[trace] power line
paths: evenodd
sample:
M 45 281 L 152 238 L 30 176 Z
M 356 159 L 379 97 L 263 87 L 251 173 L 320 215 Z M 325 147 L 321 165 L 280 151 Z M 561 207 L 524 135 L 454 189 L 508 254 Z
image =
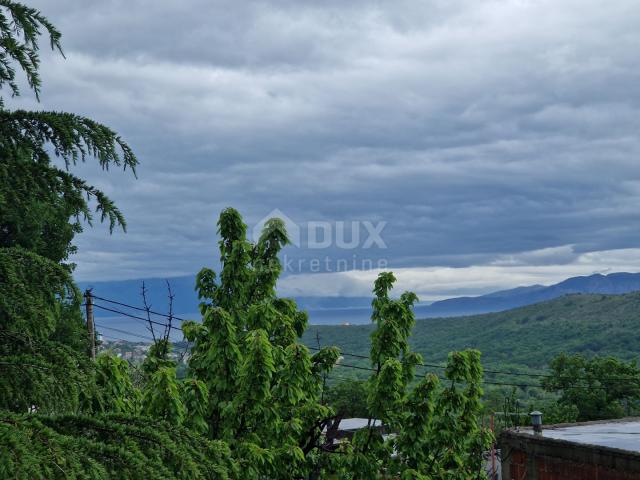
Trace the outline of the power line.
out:
M 340 363 L 339 362 L 334 365 L 337 366 L 348 368 L 363 370 L 375 372 L 376 370 L 372 368 L 368 367 L 357 366 L 355 365 Z
M 98 304 L 94 304 L 94 307 L 107 311 L 118 314 L 147 323 L 155 324 L 160 326 L 169 327 L 174 330 L 181 331 L 183 330 L 179 327 L 177 327 L 163 323 L 137 316 L 118 310 L 109 308 Z
M 101 328 L 104 329 L 121 333 L 151 341 L 153 341 L 154 340 L 150 337 L 141 335 L 131 332 L 111 327 L 109 327 L 96 323 L 96 326 Z
M 523 388 L 528 387 L 537 388 L 541 388 L 541 385 L 525 384 L 518 384 L 502 382 L 498 382 L 482 381 L 483 384 L 499 385 L 504 386 L 515 386 Z M 340 363 L 336 363 L 336 366 L 342 366 L 340 367 L 376 372 L 376 369 L 369 367 Z M 148 320 L 128 314 L 96 305 L 95 306 L 110 311 L 123 314 L 123 315 L 147 322 Z M 370 358 L 362 355 L 343 353 L 341 352 L 342 355 L 351 355 L 359 358 L 368 359 Z M 106 327 L 107 328 L 127 334 L 131 334 L 132 333 L 122 330 Z M 307 347 L 314 350 L 319 350 L 318 348 Z M 171 327 L 177 330 L 182 330 L 176 327 Z M 427 365 L 419 365 L 422 366 L 427 367 Z M 168 326 L 165 324 L 159 324 L 162 325 Z M 101 328 L 105 328 L 102 325 Z
M 94 307 L 141 321 L 165 327 L 168 327 L 168 324 L 133 315 L 125 312 L 100 305 L 94 303 Z M 491 370 L 483 369 L 484 373 L 499 375 L 528 377 L 531 378 L 552 378 L 552 375 L 520 372 L 511 372 L 496 370 Z M 536 388 L 544 388 L 540 385 L 521 383 L 499 382 L 483 381 L 484 384 L 507 386 L 513 386 L 523 388 L 527 387 Z M 92 296 L 94 298 L 127 307 L 147 312 L 144 308 L 134 306 L 97 296 Z M 428 368 L 446 369 L 446 366 L 421 362 L 415 365 L 418 366 Z M 341 355 L 368 360 L 372 359 L 368 356 L 341 351 Z M 149 310 L 148 312 L 170 318 L 175 318 L 182 321 L 186 320 L 164 314 L 154 312 Z M 564 388 L 591 388 L 591 386 L 581 385 L 571 385 Z M 621 378 L 611 378 L 623 382 L 629 382 L 630 378 L 619 377 Z M 173 330 L 182 331 L 180 327 L 169 326 Z M 318 347 L 306 346 L 312 350 L 321 350 Z M 351 366 L 360 369 L 376 370 L 363 367 Z
M 486 385 L 505 386 L 524 388 L 543 388 L 541 385 L 525 383 L 501 382 L 485 380 L 482 380 L 482 384 Z M 373 372 L 377 371 L 375 368 L 368 367 L 337 362 L 335 366 Z M 151 337 L 144 337 L 128 331 L 98 325 L 98 326 L 123 333 L 140 337 L 152 341 Z M 346 352 L 341 352 L 341 356 L 352 356 L 358 358 L 370 360 L 370 357 Z M 572 385 L 563 387 L 567 389 L 578 388 L 584 389 L 593 387 L 586 385 Z M 416 366 L 429 367 L 429 364 L 418 364 Z M 320 350 L 320 348 L 314 347 L 306 347 L 312 350 Z M 110 337 L 119 340 L 126 341 L 128 340 L 116 337 Z M 440 376 L 437 377 L 443 380 L 449 380 L 448 378 Z M 125 316 L 128 316 L 139 319 L 141 318 L 125 314 Z M 445 368 L 447 367 L 437 366 L 440 368 Z M 174 326 L 178 331 L 180 329 Z M 140 319 L 146 321 L 146 319 Z
M 122 306 L 136 310 L 145 312 L 164 317 L 178 320 L 183 322 L 185 321 L 189 321 L 191 320 L 184 319 L 176 316 L 158 312 L 148 309 L 120 302 L 102 297 L 91 294 L 94 299 L 102 300 L 106 302 Z
M 524 388 L 544 388 L 540 385 L 536 384 L 502 382 L 498 382 L 485 380 L 481 383 L 488 385 L 505 386 Z M 95 307 L 115 313 L 141 321 L 159 325 L 166 327 L 169 325 L 159 322 L 157 322 L 132 315 L 125 312 L 94 304 Z M 336 365 L 346 366 L 346 368 L 351 368 L 370 371 L 377 371 L 372 368 L 339 363 Z M 345 352 L 341 352 L 341 355 L 346 356 L 350 356 L 362 359 L 371 360 L 370 357 L 362 355 Z M 425 368 L 436 367 L 442 369 L 447 368 L 440 365 L 434 365 L 423 363 L 419 363 L 415 366 L 420 366 Z M 497 373 L 507 375 L 515 374 L 517 372 L 486 371 L 489 373 Z M 590 386 L 582 385 L 571 385 L 564 388 L 591 388 Z M 308 349 L 315 350 L 320 350 L 319 348 L 307 346 Z M 171 326 L 171 328 L 180 331 L 182 330 L 178 327 Z M 518 375 L 526 376 L 530 374 L 518 373 Z M 531 376 L 540 376 L 537 374 L 531 374 Z M 630 379 L 622 379 L 627 381 Z
M 168 318 L 174 318 L 181 321 L 188 321 L 179 317 L 174 317 L 161 313 L 124 303 L 98 296 L 91 295 L 96 299 L 141 311 L 150 313 Z M 484 373 L 514 376 L 518 376 L 534 378 L 547 378 L 551 376 L 547 374 L 542 374 L 515 372 L 510 372 L 494 370 L 488 370 L 484 369 Z M 154 324 L 164 326 L 168 326 L 167 324 L 150 320 L 124 312 L 99 305 L 94 304 L 97 308 L 126 316 Z M 446 366 L 422 362 L 416 365 L 429 368 L 446 369 Z M 371 360 L 368 356 L 344 352 L 340 352 L 343 355 L 357 358 Z M 180 327 L 175 327 L 171 326 L 172 329 L 181 331 Z M 317 348 L 309 347 L 310 349 L 317 350 Z
M 493 382 L 484 380 L 480 383 L 484 384 L 504 386 L 513 386 L 523 388 L 543 388 L 539 385 L 533 384 L 521 384 L 502 382 Z M 365 367 L 349 364 L 342 363 L 338 362 L 334 366 L 355 369 L 364 370 L 373 372 L 377 372 L 377 370 L 373 368 L 369 367 Z M 442 380 L 451 380 L 445 377 L 437 376 Z M 581 388 L 586 388 L 584 387 L 578 387 Z
M 535 378 L 551 378 L 551 375 L 547 374 L 542 374 L 518 372 L 511 372 L 496 370 L 483 369 L 484 373 L 499 375 L 516 376 Z M 116 304 L 137 310 L 151 313 L 169 318 L 175 318 L 181 321 L 187 321 L 178 317 L 172 317 L 168 315 L 143 308 L 135 306 L 98 296 L 93 295 L 93 297 L 110 303 Z M 416 365 L 429 368 L 446 369 L 447 367 L 441 365 L 421 362 Z M 126 315 L 139 320 L 149 321 L 149 320 L 119 311 L 115 310 L 110 310 L 105 307 L 99 306 L 98 308 L 121 314 Z M 349 356 L 356 358 L 371 360 L 368 356 L 355 354 L 346 352 L 341 352 L 342 355 Z M 167 326 L 167 324 L 152 321 L 152 323 L 159 325 Z M 173 329 L 180 330 L 178 327 L 172 327 Z M 310 349 L 317 350 L 317 348 L 309 347 Z M 624 381 L 626 379 L 620 379 Z
M 518 372 L 509 372 L 483 369 L 483 373 L 498 374 L 511 375 L 515 376 L 536 377 L 551 377 L 550 375 L 544 374 L 533 374 Z M 420 362 L 415 365 L 418 366 L 430 368 L 446 369 L 448 367 L 440 365 Z M 361 359 L 372 360 L 369 356 L 344 352 L 341 351 L 340 354 L 344 356 L 348 356 Z M 309 349 L 318 351 L 321 348 L 316 347 L 308 346 Z

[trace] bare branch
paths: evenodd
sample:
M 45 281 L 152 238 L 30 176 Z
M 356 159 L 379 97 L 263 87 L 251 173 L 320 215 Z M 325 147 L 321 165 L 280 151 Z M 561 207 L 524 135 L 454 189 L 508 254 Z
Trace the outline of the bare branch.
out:
M 153 323 L 151 319 L 151 307 L 148 303 L 146 293 L 147 295 L 147 291 L 144 280 L 142 283 L 141 293 L 143 300 L 144 307 L 146 314 L 148 322 L 148 329 L 152 335 L 154 343 L 157 343 L 157 341 L 154 330 Z
M 168 293 L 168 317 L 167 315 L 168 322 L 166 326 L 163 338 L 168 346 L 170 331 L 171 333 L 173 318 L 173 303 L 175 295 L 172 292 L 170 283 L 167 279 L 166 281 Z

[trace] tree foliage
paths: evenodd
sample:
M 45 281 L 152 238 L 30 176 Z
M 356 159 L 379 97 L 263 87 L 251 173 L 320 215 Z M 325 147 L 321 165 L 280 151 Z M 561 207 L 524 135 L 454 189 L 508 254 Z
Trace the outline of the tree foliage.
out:
M 126 226 L 123 215 L 115 205 L 103 192 L 69 172 L 69 168 L 90 156 L 95 157 L 104 170 L 114 165 L 134 170 L 138 162 L 130 147 L 110 128 L 85 117 L 66 112 L 10 110 L 6 108 L 4 100 L 0 99 L 0 230 L 0 247 L 22 247 L 57 262 L 65 260 L 74 250 L 71 244 L 74 235 L 82 229 L 81 220 L 91 222 L 92 214 L 89 201 L 94 200 L 101 220 L 108 220 L 111 229 L 118 225 Z M 39 37 L 44 31 L 49 37 L 51 47 L 61 52 L 60 33 L 39 11 L 16 2 L 3 0 L 0 5 L 0 88 L 8 87 L 14 96 L 20 94 L 16 78 L 16 70 L 23 70 L 29 85 L 38 96 L 42 82 L 38 72 L 39 62 Z M 55 158 L 61 159 L 62 165 L 56 165 Z
M 334 385 L 326 386 L 324 398 L 328 405 L 332 407 L 337 415 L 345 418 L 354 417 L 369 417 L 369 412 L 367 406 L 367 382 L 351 378 L 347 378 L 341 380 Z
M 635 361 L 625 362 L 613 357 L 598 357 L 588 358 L 580 354 L 568 355 L 563 353 L 554 358 L 550 364 L 551 375 L 543 380 L 544 388 L 548 391 L 560 393 L 559 404 L 577 410 L 577 419 L 581 421 L 622 417 L 640 401 L 640 370 Z
M 54 262 L 21 248 L 0 248 L 0 372 L 0 408 L 23 412 L 35 407 L 44 412 L 74 411 L 79 407 L 80 393 L 87 384 L 86 374 L 90 368 L 87 356 L 87 338 L 79 308 L 80 298 L 67 270 Z
M 330 459 L 324 466 L 324 475 L 337 474 L 339 478 L 468 479 L 481 477 L 481 454 L 492 442 L 492 434 L 480 426 L 482 370 L 479 351 L 471 350 L 450 354 L 443 386 L 436 375 L 428 374 L 420 378 L 416 378 L 416 367 L 422 360 L 421 356 L 410 350 L 408 340 L 415 320 L 411 307 L 418 297 L 407 291 L 397 299 L 391 299 L 390 292 L 396 277 L 388 272 L 381 273 L 375 283 L 372 320 L 377 324 L 371 336 L 371 356 L 374 372 L 368 381 L 368 409 L 371 415 L 368 428 L 356 432 L 351 443 L 339 445 L 339 450 L 347 454 Z M 375 419 L 381 420 L 383 428 L 377 428 Z
M 268 221 L 259 240 L 255 245 L 246 240 L 246 227 L 237 211 L 228 208 L 221 215 L 218 223 L 220 238 L 221 270 L 218 276 L 210 269 L 202 269 L 197 278 L 197 287 L 201 300 L 202 323 L 183 323 L 184 335 L 194 343 L 190 360 L 189 381 L 202 381 L 208 396 L 208 407 L 204 418 L 208 437 L 228 441 L 247 478 L 300 478 L 309 470 L 309 454 L 320 441 L 323 426 L 333 412 L 319 402 L 322 385 L 321 374 L 333 367 L 338 355 L 337 349 L 327 348 L 313 355 L 298 341 L 307 323 L 306 313 L 298 311 L 294 301 L 276 297 L 275 287 L 281 268 L 277 254 L 288 241 L 283 223 L 278 218 Z
M 90 416 L 66 415 L 47 417 L 41 416 L 0 413 L 0 478 L 31 479 L 61 479 L 80 478 L 103 479 L 121 478 L 132 479 L 235 479 L 242 478 L 225 442 L 209 440 L 187 429 L 149 418 L 117 415 L 94 415 Z
M 91 120 L 71 113 L 10 110 L 2 97 L 0 103 L 0 365 L 2 372 L 0 384 L 5 394 L 0 397 L 0 406 L 20 412 L 30 409 L 46 412 L 76 411 L 82 401 L 80 394 L 94 378 L 86 358 L 88 340 L 80 310 L 81 298 L 69 274 L 74 266 L 65 263 L 75 250 L 72 244 L 73 236 L 82 230 L 81 220 L 91 221 L 93 212 L 90 203 L 93 199 L 101 220 L 108 220 L 111 228 L 125 223 L 121 213 L 106 195 L 68 171 L 74 164 L 92 155 L 105 170 L 111 165 L 134 169 L 138 161 L 129 146 L 107 127 Z M 19 95 L 17 73 L 23 71 L 31 88 L 38 96 L 41 84 L 39 73 L 39 38 L 43 33 L 48 36 L 51 48 L 61 51 L 60 33 L 39 11 L 16 2 L 0 0 L 0 88 L 8 88 L 13 96 Z
M 37 10 L 10 0 L 0 0 L 0 35 L 2 39 L 0 43 L 0 85 L 7 84 L 14 95 L 19 95 L 20 91 L 16 79 L 16 64 L 25 74 L 29 85 L 38 96 L 40 90 L 41 82 L 38 70 L 39 66 L 39 38 L 43 28 L 48 33 L 51 47 L 62 53 L 60 42 L 61 33 Z
M 357 433 L 351 442 L 337 442 L 327 430 L 337 413 L 323 402 L 324 374 L 331 371 L 339 361 L 337 348 L 324 348 L 313 354 L 299 342 L 307 323 L 306 313 L 298 311 L 294 300 L 276 297 L 275 287 L 281 268 L 277 254 L 288 241 L 282 221 L 270 219 L 256 245 L 246 240 L 246 227 L 237 211 L 228 209 L 223 211 L 218 222 L 221 269 L 219 274 L 204 268 L 197 277 L 203 321 L 182 324 L 186 337 L 194 343 L 189 364 L 189 379 L 204 382 L 208 395 L 208 409 L 205 418 L 207 436 L 228 442 L 246 478 L 306 478 L 316 475 L 326 478 L 430 478 L 476 478 L 480 472 L 481 452 L 492 438 L 479 424 L 482 371 L 478 351 L 452 353 L 446 373 L 447 385 L 443 386 L 433 374 L 417 379 L 415 370 L 422 357 L 410 351 L 408 341 L 414 322 L 412 307 L 417 297 L 408 291 L 395 300 L 389 295 L 395 279 L 391 273 L 382 273 L 375 282 L 372 320 L 377 324 L 372 336 L 371 356 L 374 373 L 362 388 L 371 427 Z M 382 422 L 384 430 L 377 429 L 376 422 Z

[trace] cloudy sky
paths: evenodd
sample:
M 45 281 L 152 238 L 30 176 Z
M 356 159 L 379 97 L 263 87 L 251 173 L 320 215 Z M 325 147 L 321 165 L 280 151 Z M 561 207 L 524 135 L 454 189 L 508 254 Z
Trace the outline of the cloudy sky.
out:
M 280 286 L 285 293 L 313 295 L 359 295 L 368 293 L 376 271 L 362 271 L 380 263 L 398 273 L 400 287 L 412 288 L 428 299 L 535 283 L 551 283 L 573 275 L 615 271 L 640 271 L 640 28 L 640 11 L 635 0 L 535 0 L 329 1 L 275 0 L 270 2 L 193 0 L 39 0 L 33 1 L 62 31 L 66 59 L 44 52 L 42 102 L 38 106 L 30 95 L 8 102 L 10 106 L 74 111 L 113 126 L 131 145 L 141 161 L 137 179 L 121 171 L 99 172 L 91 161 L 75 170 L 109 193 L 128 217 L 129 233 L 109 236 L 104 228 L 89 229 L 78 240 L 77 279 L 91 281 L 191 274 L 217 260 L 215 219 L 225 206 L 237 207 L 251 227 L 276 208 L 301 228 L 301 244 L 284 250 L 292 265 Z M 331 241 L 327 248 L 309 248 L 309 222 L 327 222 Z M 363 222 L 376 229 L 382 241 L 365 248 L 369 232 Z M 337 239 L 355 240 L 356 248 L 342 248 Z

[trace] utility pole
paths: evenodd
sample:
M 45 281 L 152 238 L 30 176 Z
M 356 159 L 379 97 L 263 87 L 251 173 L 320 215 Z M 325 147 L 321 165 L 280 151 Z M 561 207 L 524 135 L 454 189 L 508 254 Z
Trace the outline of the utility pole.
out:
M 90 358 L 94 361 L 96 356 L 95 335 L 94 317 L 93 308 L 92 289 L 87 289 L 84 294 L 85 300 L 86 313 L 88 334 L 90 345 Z

